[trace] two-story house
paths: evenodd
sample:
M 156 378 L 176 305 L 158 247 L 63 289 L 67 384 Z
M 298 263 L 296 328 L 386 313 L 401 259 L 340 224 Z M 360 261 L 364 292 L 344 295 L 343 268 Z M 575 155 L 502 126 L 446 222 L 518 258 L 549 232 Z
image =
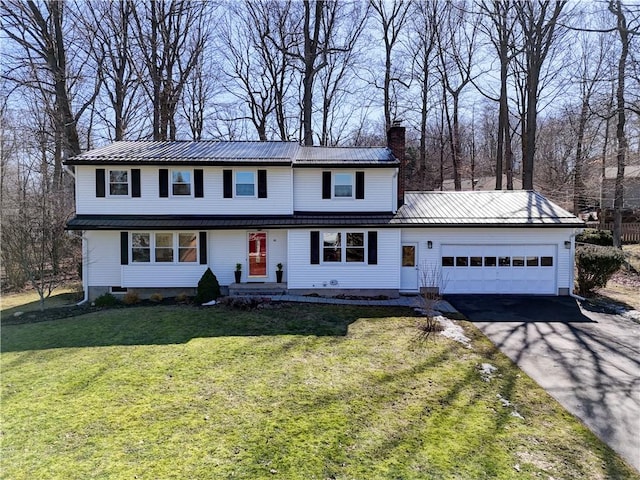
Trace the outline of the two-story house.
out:
M 404 127 L 391 127 L 388 146 L 372 148 L 304 147 L 292 142 L 120 142 L 73 157 L 66 164 L 74 167 L 76 183 L 76 215 L 68 224 L 69 229 L 83 231 L 83 283 L 90 299 L 107 292 L 120 293 L 133 289 L 144 295 L 154 292 L 192 292 L 205 269 L 210 266 L 222 286 L 232 286 L 237 263 L 241 265 L 241 282 L 276 282 L 276 264 L 284 265 L 284 285 L 290 293 L 347 294 L 396 296 L 402 292 L 418 292 L 421 287 L 437 287 L 444 293 L 505 293 L 568 294 L 572 287 L 574 234 L 583 225 L 577 218 L 535 192 L 517 191 L 451 192 L 404 192 L 401 170 L 404 160 Z

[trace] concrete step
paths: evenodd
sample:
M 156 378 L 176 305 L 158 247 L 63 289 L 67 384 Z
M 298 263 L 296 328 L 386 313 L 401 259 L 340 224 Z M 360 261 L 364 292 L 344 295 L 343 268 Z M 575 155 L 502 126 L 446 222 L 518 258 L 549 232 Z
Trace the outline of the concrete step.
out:
M 229 296 L 252 296 L 275 295 L 287 294 L 287 283 L 277 283 L 267 282 L 263 283 L 253 282 L 247 283 L 232 283 L 229 287 Z

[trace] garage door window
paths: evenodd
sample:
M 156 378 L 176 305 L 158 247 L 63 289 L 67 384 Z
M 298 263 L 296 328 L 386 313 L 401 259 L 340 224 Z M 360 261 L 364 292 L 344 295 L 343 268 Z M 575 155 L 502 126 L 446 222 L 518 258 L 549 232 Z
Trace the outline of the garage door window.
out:
M 534 266 L 538 266 L 539 264 L 539 260 L 537 256 L 528 256 L 527 259 L 527 266 L 529 267 Z
M 446 256 L 448 257 L 442 257 L 442 266 L 445 267 L 453 267 L 454 265 L 454 257 L 450 257 Z
M 553 266 L 553 257 L 549 256 L 545 256 L 541 257 L 541 266 L 545 267 L 549 267 Z
M 482 258 L 483 257 L 470 257 L 470 266 L 475 267 L 481 267 L 483 263 Z
M 464 267 L 468 266 L 468 257 L 456 257 L 456 266 L 459 267 Z
M 510 257 L 498 257 L 498 265 L 501 267 L 509 267 L 510 265 Z
M 487 267 L 495 267 L 497 264 L 497 258 L 495 257 L 484 257 L 484 266 Z
M 512 262 L 512 266 L 517 267 L 524 267 L 524 257 L 513 257 Z

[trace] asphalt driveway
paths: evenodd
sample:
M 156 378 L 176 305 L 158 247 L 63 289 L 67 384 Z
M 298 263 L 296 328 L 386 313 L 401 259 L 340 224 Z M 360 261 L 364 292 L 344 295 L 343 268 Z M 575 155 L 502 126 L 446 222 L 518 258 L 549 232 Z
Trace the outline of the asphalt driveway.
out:
M 470 320 L 506 355 L 573 414 L 579 418 L 598 436 L 640 471 L 640 324 L 624 316 L 589 311 L 571 297 L 512 296 L 486 295 L 452 295 L 445 298 Z

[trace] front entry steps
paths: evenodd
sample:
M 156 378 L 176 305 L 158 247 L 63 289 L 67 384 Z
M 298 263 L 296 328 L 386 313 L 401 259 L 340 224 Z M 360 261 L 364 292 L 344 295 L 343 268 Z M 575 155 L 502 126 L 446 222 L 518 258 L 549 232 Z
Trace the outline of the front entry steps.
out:
M 287 283 L 259 282 L 250 282 L 248 283 L 233 283 L 229 285 L 229 296 L 258 296 L 281 295 L 287 294 Z

